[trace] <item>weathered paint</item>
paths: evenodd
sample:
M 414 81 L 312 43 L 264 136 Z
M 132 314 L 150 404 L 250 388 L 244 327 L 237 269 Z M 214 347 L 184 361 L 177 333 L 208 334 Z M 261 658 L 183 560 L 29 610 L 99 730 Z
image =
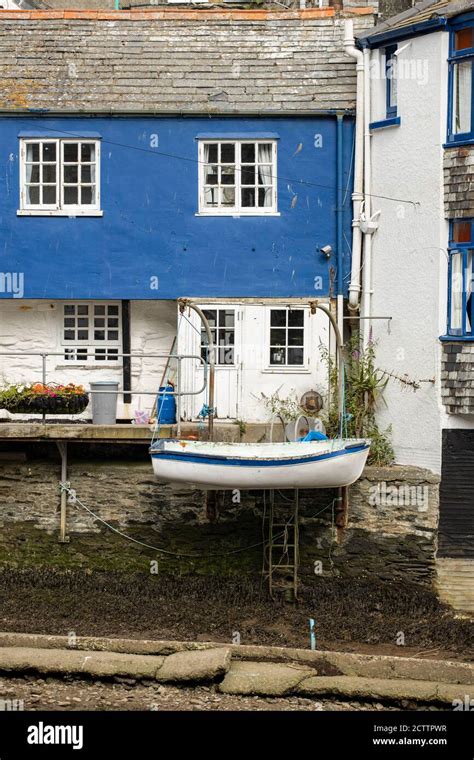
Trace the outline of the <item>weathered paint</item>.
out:
M 418 76 L 404 76 L 398 83 L 398 112 L 401 119 L 400 126 L 377 130 L 372 137 L 372 212 L 380 210 L 379 227 L 373 238 L 373 284 L 372 315 L 392 317 L 390 324 L 380 319 L 373 322 L 373 336 L 376 341 L 377 365 L 383 369 L 410 380 L 424 381 L 416 391 L 395 380 L 390 380 L 384 393 L 386 404 L 380 407 L 379 420 L 382 427 L 392 426 L 396 458 L 399 463 L 426 467 L 439 473 L 441 468 L 441 435 L 442 419 L 439 383 L 439 336 L 446 328 L 446 283 L 448 224 L 443 218 L 443 195 L 442 174 L 447 84 L 447 37 L 442 31 L 412 39 L 411 46 L 399 53 L 407 72 L 414 71 Z M 385 81 L 374 77 L 372 81 L 372 120 L 383 118 L 385 110 Z M 378 50 L 371 55 L 375 71 L 382 71 Z M 391 201 L 378 196 L 386 196 L 413 202 Z
M 373 240 L 373 316 L 391 316 L 390 333 L 384 320 L 373 321 L 373 335 L 377 342 L 377 363 L 381 368 L 423 383 L 416 392 L 395 381 L 390 381 L 384 394 L 387 404 L 380 411 L 379 420 L 382 425 L 392 425 L 397 462 L 427 467 L 439 473 L 441 469 L 442 429 L 473 429 L 473 417 L 469 414 L 447 414 L 443 406 L 442 384 L 446 379 L 441 375 L 443 350 L 439 337 L 446 334 L 449 223 L 445 217 L 462 214 L 459 198 L 462 194 L 455 192 L 455 175 L 449 175 L 446 155 L 452 155 L 452 149 L 445 150 L 448 82 L 448 36 L 441 31 L 412 39 L 410 46 L 400 53 L 400 59 L 404 58 L 404 76 L 399 80 L 398 109 L 401 120 L 400 126 L 375 131 L 372 138 L 373 210 L 381 210 L 380 223 Z M 382 118 L 385 93 L 383 80 L 373 78 L 372 119 Z M 417 205 L 379 198 L 377 194 L 412 201 Z M 378 50 L 372 53 L 375 71 L 382 70 L 376 65 Z M 466 388 L 459 383 L 460 397 Z
M 0 119 L 0 141 L 3 157 L 0 179 L 0 271 L 24 273 L 24 298 L 56 299 L 69 298 L 170 299 L 185 295 L 204 297 L 253 297 L 327 296 L 330 292 L 330 268 L 336 265 L 333 257 L 328 261 L 318 250 L 328 244 L 336 251 L 336 118 L 134 118 L 58 118 L 25 116 Z M 103 217 L 42 217 L 16 216 L 19 205 L 19 134 L 26 131 L 45 136 L 60 131 L 66 137 L 94 132 L 102 135 L 101 186 Z M 278 134 L 278 216 L 258 217 L 198 217 L 198 171 L 196 134 L 211 132 L 216 135 L 270 133 Z M 350 164 L 352 150 L 353 122 L 345 117 L 343 167 L 345 244 L 343 251 L 344 286 L 347 286 L 350 256 L 351 223 Z M 152 148 L 152 135 L 158 135 L 159 148 Z M 315 147 L 315 135 L 322 135 L 322 147 Z M 13 295 L 5 291 L 0 297 L 9 298 Z
M 59 354 L 65 350 L 61 340 L 63 313 L 62 303 L 40 300 L 23 301 L 14 299 L 0 303 L 0 352 L 25 352 L 24 356 L 0 357 L 0 386 L 10 383 L 33 383 L 41 380 L 41 357 L 28 355 L 28 353 L 44 351 Z M 135 357 L 132 361 L 132 387 L 134 391 L 153 391 L 157 386 L 166 362 L 165 358 L 140 357 L 139 353 L 168 355 L 176 330 L 176 305 L 169 301 L 131 302 L 131 350 Z M 61 355 L 47 357 L 47 382 L 83 384 L 88 390 L 91 382 L 105 379 L 118 381 L 122 387 L 122 363 L 92 362 L 88 365 L 65 361 Z M 117 415 L 119 419 L 133 418 L 135 409 L 152 410 L 153 396 L 135 394 L 131 404 L 124 404 L 119 395 Z M 79 419 L 90 419 L 92 410 L 90 405 Z M 11 417 L 5 410 L 0 410 L 0 418 Z M 12 419 L 20 419 L 15 414 Z
M 221 365 L 216 367 L 215 402 L 218 417 L 238 418 L 247 422 L 266 420 L 271 416 L 263 401 L 264 396 L 268 398 L 277 393 L 280 399 L 300 397 L 307 391 L 313 389 L 325 394 L 327 383 L 327 367 L 321 356 L 319 346 L 329 346 L 329 322 L 326 315 L 320 310 L 310 317 L 308 303 L 302 300 L 292 304 L 305 310 L 305 364 L 300 366 L 269 366 L 270 308 L 285 308 L 285 302 L 275 300 L 269 302 L 221 301 L 217 303 L 199 302 L 200 308 L 209 309 L 218 306 L 234 309 L 236 313 L 236 327 L 234 339 L 235 365 Z M 177 352 L 187 355 L 200 355 L 200 325 L 198 315 L 186 314 L 186 319 L 179 316 Z M 181 376 L 183 391 L 190 392 L 199 390 L 204 384 L 203 371 L 196 361 L 188 360 L 183 362 Z M 208 395 L 206 390 L 198 395 L 187 395 L 182 398 L 181 410 L 185 419 L 194 419 L 208 400 Z
M 327 369 L 320 356 L 318 345 L 329 345 L 327 316 L 320 312 L 307 320 L 305 343 L 308 359 L 304 366 L 277 368 L 268 366 L 269 342 L 269 308 L 284 307 L 284 303 L 273 301 L 269 303 L 218 302 L 239 312 L 235 342 L 236 364 L 216 367 L 216 403 L 218 418 L 240 418 L 246 422 L 265 421 L 271 416 L 263 402 L 262 394 L 269 397 L 278 392 L 280 398 L 299 397 L 312 388 L 324 394 L 327 380 Z M 65 361 L 61 354 L 65 348 L 61 341 L 63 318 L 63 303 L 56 301 L 11 299 L 0 303 L 0 352 L 26 352 L 21 356 L 0 356 L 0 387 L 9 383 L 32 383 L 41 381 L 41 357 L 27 355 L 44 351 L 59 355 L 47 358 L 47 381 L 67 384 L 71 382 L 83 384 L 88 389 L 91 382 L 98 380 L 117 380 L 122 388 L 123 373 L 121 362 L 92 362 L 88 364 Z M 177 352 L 189 355 L 200 355 L 200 335 L 199 320 L 177 319 L 177 307 L 173 301 L 131 301 L 132 389 L 134 393 L 130 404 L 123 403 L 123 398 L 119 394 L 117 415 L 119 419 L 131 419 L 137 409 L 151 411 L 155 397 L 145 392 L 156 391 L 174 338 L 178 334 Z M 182 391 L 187 394 L 204 387 L 203 373 L 194 361 L 189 359 L 182 362 Z M 207 401 L 207 391 L 197 395 L 185 395 L 180 402 L 184 419 L 194 419 Z M 11 415 L 0 409 L 0 418 L 19 419 L 18 415 Z M 92 410 L 90 405 L 79 418 L 90 419 Z M 176 381 L 176 365 L 172 362 L 171 377 Z M 139 356 L 141 354 L 161 354 L 163 358 Z M 202 307 L 212 308 L 214 304 L 200 303 Z

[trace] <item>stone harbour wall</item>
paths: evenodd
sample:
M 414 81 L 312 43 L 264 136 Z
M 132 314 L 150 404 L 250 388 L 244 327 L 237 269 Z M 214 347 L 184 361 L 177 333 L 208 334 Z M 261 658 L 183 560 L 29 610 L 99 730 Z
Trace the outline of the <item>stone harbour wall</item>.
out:
M 337 551 L 338 563 L 344 575 L 374 577 L 385 580 L 407 580 L 430 586 L 435 575 L 435 564 L 439 515 L 439 476 L 424 468 L 397 465 L 389 467 L 366 467 L 363 477 L 350 489 L 349 527 L 344 530 L 342 539 Z
M 41 456 L 27 457 L 21 452 L 0 455 L 0 565 L 19 567 L 42 566 L 182 574 L 190 573 L 231 575 L 261 573 L 269 507 L 269 494 L 254 492 L 206 494 L 189 488 L 176 489 L 155 483 L 146 455 L 123 459 L 83 453 L 83 459 L 71 457 L 68 477 L 81 502 L 116 530 L 153 547 L 166 549 L 165 553 L 131 542 L 105 525 L 79 505 L 68 505 L 67 528 L 69 543 L 58 542 L 60 514 L 59 480 L 60 468 L 58 455 L 44 449 Z M 367 467 L 361 480 L 351 488 L 347 528 L 337 527 L 336 492 L 319 490 L 300 492 L 300 576 L 372 577 L 379 580 L 403 580 L 430 586 L 433 580 L 438 519 L 438 478 L 429 471 L 411 467 L 394 466 L 389 468 Z M 288 520 L 292 513 L 291 491 L 275 494 L 278 522 Z

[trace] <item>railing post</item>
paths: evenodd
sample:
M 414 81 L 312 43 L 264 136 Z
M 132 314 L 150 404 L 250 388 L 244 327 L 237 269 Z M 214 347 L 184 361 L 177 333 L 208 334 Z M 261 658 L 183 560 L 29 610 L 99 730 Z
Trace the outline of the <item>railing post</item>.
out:
M 338 424 L 340 437 L 342 437 L 343 427 L 344 407 L 344 375 L 343 338 L 337 323 L 329 308 L 324 305 L 318 303 L 318 301 L 309 301 L 310 313 L 314 315 L 318 309 L 326 313 L 333 328 L 336 341 L 336 348 L 338 379 Z
M 214 407 L 215 385 L 215 349 L 212 337 L 212 334 L 209 323 L 202 310 L 190 300 L 181 297 L 178 301 L 180 313 L 184 313 L 185 308 L 188 307 L 197 313 L 206 332 L 207 341 L 209 372 L 209 404 L 208 427 L 208 437 L 209 441 L 213 441 L 214 429 Z
M 47 375 L 46 364 L 47 356 L 46 352 L 41 354 L 42 362 L 42 384 L 46 386 L 46 379 Z M 46 419 L 46 413 L 44 412 L 43 411 L 42 418 L 43 423 L 45 423 Z
M 176 397 L 177 415 L 177 435 L 179 439 L 181 435 L 181 357 L 179 354 L 177 357 L 177 393 Z
M 324 305 L 319 304 L 318 301 L 309 301 L 310 314 L 315 314 L 317 309 L 325 312 L 329 319 L 334 331 L 336 342 L 338 379 L 338 417 L 339 437 L 343 438 L 345 409 L 344 406 L 344 395 L 345 389 L 343 345 L 343 336 L 336 320 L 329 309 Z M 338 518 L 336 522 L 338 527 L 346 527 L 348 523 L 349 501 L 349 491 L 348 486 L 343 486 L 338 488 L 338 495 L 337 499 L 338 507 Z
M 205 391 L 207 387 L 208 376 L 212 376 L 213 372 L 212 362 L 206 363 L 201 356 L 192 354 L 178 355 L 155 353 L 138 353 L 132 354 L 119 353 L 116 357 L 137 356 L 144 358 L 166 359 L 168 364 L 170 358 L 178 360 L 178 367 L 179 379 L 180 385 L 182 380 L 182 360 L 184 359 L 203 362 L 204 371 L 203 387 L 197 390 L 183 392 L 181 386 L 172 393 L 177 399 L 177 412 L 181 418 L 182 397 L 187 396 L 195 396 L 199 395 Z M 41 374 L 43 386 L 47 384 L 47 359 L 50 357 L 64 357 L 64 352 L 46 352 L 38 351 L 32 352 L 24 351 L 6 352 L 0 351 L 0 361 L 2 357 L 40 357 L 42 364 Z M 156 397 L 156 390 L 151 391 L 143 390 L 133 391 L 132 386 L 128 389 L 124 389 L 118 393 L 124 396 L 128 393 L 131 395 L 143 395 Z M 214 400 L 213 384 L 210 384 L 211 388 L 209 398 L 211 405 L 211 409 L 213 409 L 213 398 Z M 44 423 L 46 421 L 47 413 L 43 412 L 34 413 L 40 415 Z M 112 391 L 94 391 L 94 393 L 101 394 L 110 394 Z M 212 435 L 212 414 L 209 415 L 209 425 Z M 153 408 L 153 415 L 156 409 L 156 402 Z M 90 396 L 92 391 L 86 391 Z M 210 354 L 214 356 L 214 349 Z M 71 362 L 71 370 L 74 366 Z

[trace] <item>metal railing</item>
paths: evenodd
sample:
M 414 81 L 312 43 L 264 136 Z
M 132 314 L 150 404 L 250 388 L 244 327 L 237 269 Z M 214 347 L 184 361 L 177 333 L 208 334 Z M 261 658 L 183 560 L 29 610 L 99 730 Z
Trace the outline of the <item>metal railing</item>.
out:
M 177 364 L 176 371 L 176 385 L 174 391 L 166 391 L 164 395 L 176 396 L 176 412 L 178 435 L 181 431 L 181 400 L 183 396 L 197 396 L 204 392 L 208 385 L 208 363 L 201 355 L 182 354 L 144 353 L 131 352 L 133 353 L 120 353 L 114 354 L 114 360 L 110 362 L 110 370 L 119 370 L 123 369 L 114 365 L 116 360 L 122 359 L 145 358 L 165 359 L 169 361 L 175 360 Z M 181 387 L 182 377 L 182 369 L 181 365 L 183 360 L 198 360 L 204 369 L 203 385 L 200 389 L 192 391 L 182 391 Z M 0 357 L 41 357 L 41 369 L 42 383 L 46 386 L 48 376 L 47 361 L 48 357 L 65 357 L 64 351 L 59 352 L 53 351 L 16 351 L 12 352 L 0 352 Z M 145 395 L 158 396 L 158 390 L 133 390 L 130 380 L 130 388 L 119 390 L 84 390 L 87 395 L 98 394 L 117 394 L 123 396 L 136 396 Z M 70 366 L 61 366 L 61 371 L 75 370 L 86 371 L 90 367 L 76 364 L 76 360 L 70 360 Z M 95 357 L 95 349 L 81 353 L 81 360 L 90 356 Z M 44 421 L 47 415 L 43 412 L 42 416 Z M 107 361 L 106 356 L 102 360 Z M 95 367 L 91 363 L 90 368 Z

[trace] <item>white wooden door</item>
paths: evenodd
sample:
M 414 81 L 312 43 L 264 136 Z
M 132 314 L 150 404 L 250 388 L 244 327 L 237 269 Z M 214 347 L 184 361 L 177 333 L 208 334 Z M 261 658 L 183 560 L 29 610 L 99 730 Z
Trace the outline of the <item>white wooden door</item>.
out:
M 214 404 L 217 411 L 217 418 L 237 419 L 239 415 L 241 388 L 241 336 L 242 314 L 240 309 L 233 305 L 199 304 L 209 322 L 216 351 L 215 400 Z M 185 311 L 184 316 L 178 318 L 178 352 L 182 354 L 197 355 L 206 358 L 207 354 L 205 334 L 198 315 L 194 312 Z M 204 386 L 204 370 L 202 364 L 193 360 L 182 360 L 182 391 L 196 391 Z M 182 416 L 186 419 L 196 419 L 204 404 L 209 404 L 208 389 L 197 395 L 184 395 L 182 401 Z

